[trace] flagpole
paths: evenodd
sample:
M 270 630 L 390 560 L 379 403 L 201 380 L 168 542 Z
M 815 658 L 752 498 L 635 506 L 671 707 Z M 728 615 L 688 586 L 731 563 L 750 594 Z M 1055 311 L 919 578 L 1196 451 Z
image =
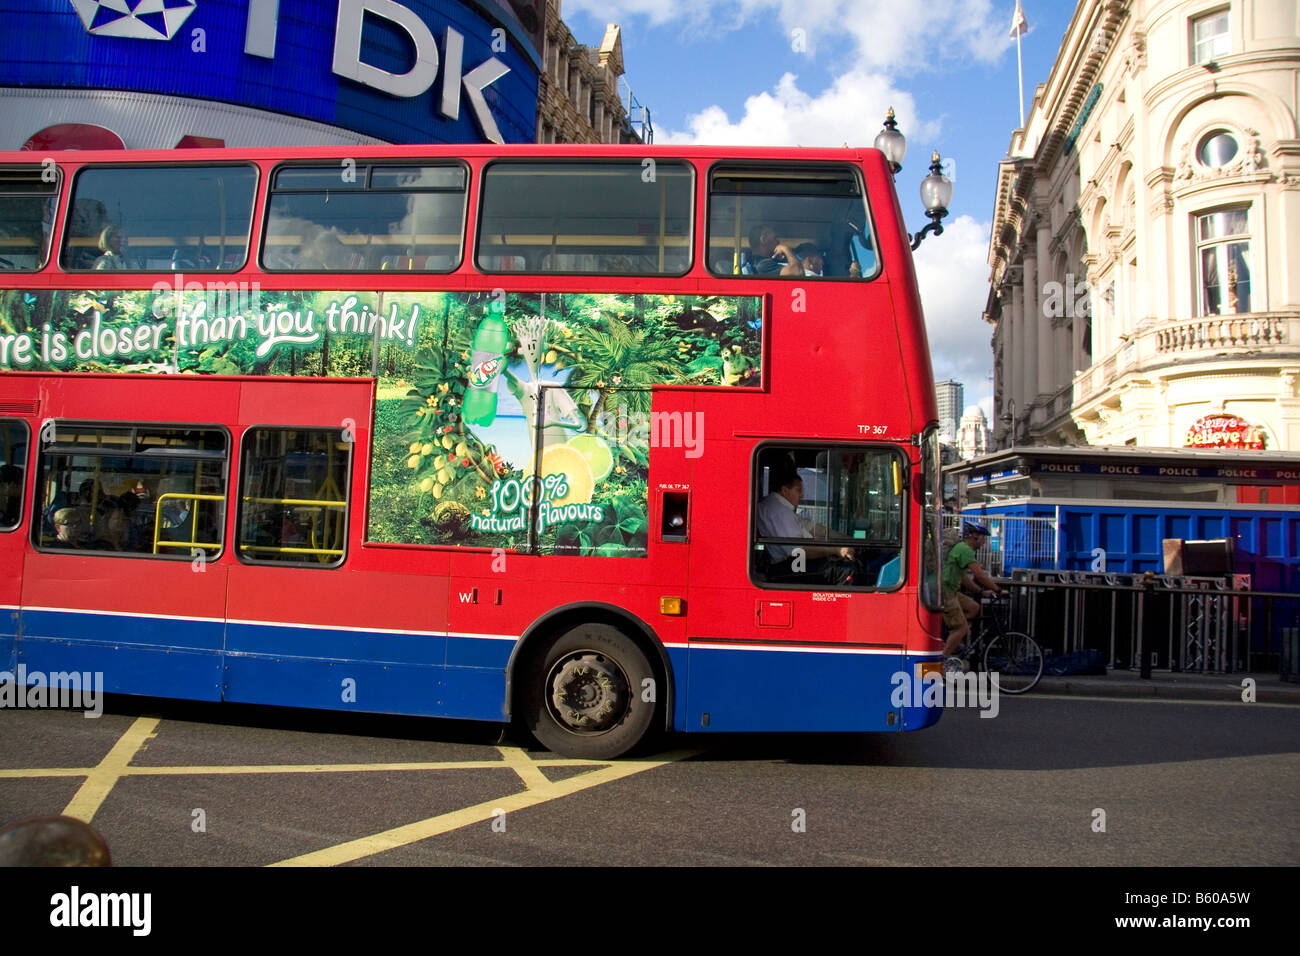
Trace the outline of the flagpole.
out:
M 1023 96 L 1023 72 L 1021 52 L 1021 32 L 1017 30 L 1016 36 L 1018 71 L 1018 86 L 1020 113 L 1020 128 L 1023 129 L 1025 124 L 1025 120 Z
M 1018 91 L 1020 110 L 1020 128 L 1023 129 L 1025 125 L 1025 120 L 1023 90 L 1023 65 L 1021 49 L 1021 38 L 1028 28 L 1027 22 L 1024 16 L 1021 0 L 1016 0 L 1011 27 L 1011 35 L 1016 39 L 1017 53 L 1017 65 Z

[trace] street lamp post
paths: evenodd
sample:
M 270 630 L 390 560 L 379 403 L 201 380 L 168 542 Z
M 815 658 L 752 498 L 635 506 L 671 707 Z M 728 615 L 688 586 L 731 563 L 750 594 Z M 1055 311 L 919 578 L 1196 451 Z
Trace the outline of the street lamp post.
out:
M 914 251 L 928 233 L 939 235 L 943 232 L 941 221 L 948 213 L 953 191 L 953 183 L 942 172 L 942 163 L 938 151 L 933 151 L 929 174 L 922 182 L 920 188 L 921 199 L 927 216 L 932 220 L 923 229 L 908 238 Z M 887 112 L 883 127 L 874 140 L 873 146 L 883 153 L 895 177 L 901 169 L 901 163 L 906 153 L 907 143 L 903 134 L 898 130 L 894 112 L 891 106 Z
M 1016 404 L 1014 398 L 1010 398 L 1007 403 L 1007 409 L 1000 418 L 1007 428 L 1009 435 L 1006 447 L 1013 447 L 1016 439 L 1016 425 L 1015 410 Z

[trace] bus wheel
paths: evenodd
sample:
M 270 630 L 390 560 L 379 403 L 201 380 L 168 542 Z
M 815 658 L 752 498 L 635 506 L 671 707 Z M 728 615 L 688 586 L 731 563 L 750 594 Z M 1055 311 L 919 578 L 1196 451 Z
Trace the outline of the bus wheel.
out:
M 616 627 L 595 622 L 572 629 L 553 642 L 529 674 L 525 717 L 530 731 L 545 748 L 562 755 L 590 759 L 610 759 L 624 754 L 644 739 L 654 724 L 657 708 L 653 669 L 643 651 Z

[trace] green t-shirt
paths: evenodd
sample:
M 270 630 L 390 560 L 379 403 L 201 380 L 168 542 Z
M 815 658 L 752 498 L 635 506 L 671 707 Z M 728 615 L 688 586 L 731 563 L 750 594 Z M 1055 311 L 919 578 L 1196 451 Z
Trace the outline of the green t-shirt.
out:
M 968 567 L 977 560 L 974 550 L 963 540 L 959 540 L 949 551 L 943 565 L 942 584 L 945 593 L 959 593 L 962 579 Z

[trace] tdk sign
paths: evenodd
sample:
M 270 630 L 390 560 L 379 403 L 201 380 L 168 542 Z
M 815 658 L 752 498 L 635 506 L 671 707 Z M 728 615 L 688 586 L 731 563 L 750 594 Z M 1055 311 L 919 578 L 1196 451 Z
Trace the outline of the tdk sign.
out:
M 541 52 L 507 0 L 203 0 L 0 0 L 0 86 L 138 91 L 227 102 L 313 120 L 390 142 L 534 142 Z
M 196 0 L 70 0 L 87 31 L 94 35 L 164 40 L 170 39 L 195 9 Z
M 432 32 L 418 16 L 392 0 L 340 0 L 332 69 L 335 74 L 399 97 L 411 98 L 420 96 L 432 87 L 439 71 L 439 54 Z M 445 47 L 446 57 L 439 111 L 449 119 L 458 119 L 462 84 L 483 135 L 492 142 L 504 142 L 483 95 L 483 89 L 508 73 L 510 69 L 493 56 L 462 76 L 464 36 L 447 26 Z M 413 41 L 416 51 L 415 65 L 407 72 L 399 76 L 360 61 L 363 21 L 366 11 L 382 16 L 402 27 Z M 267 55 L 247 46 L 246 52 Z M 504 31 L 499 31 L 498 39 L 504 44 Z

